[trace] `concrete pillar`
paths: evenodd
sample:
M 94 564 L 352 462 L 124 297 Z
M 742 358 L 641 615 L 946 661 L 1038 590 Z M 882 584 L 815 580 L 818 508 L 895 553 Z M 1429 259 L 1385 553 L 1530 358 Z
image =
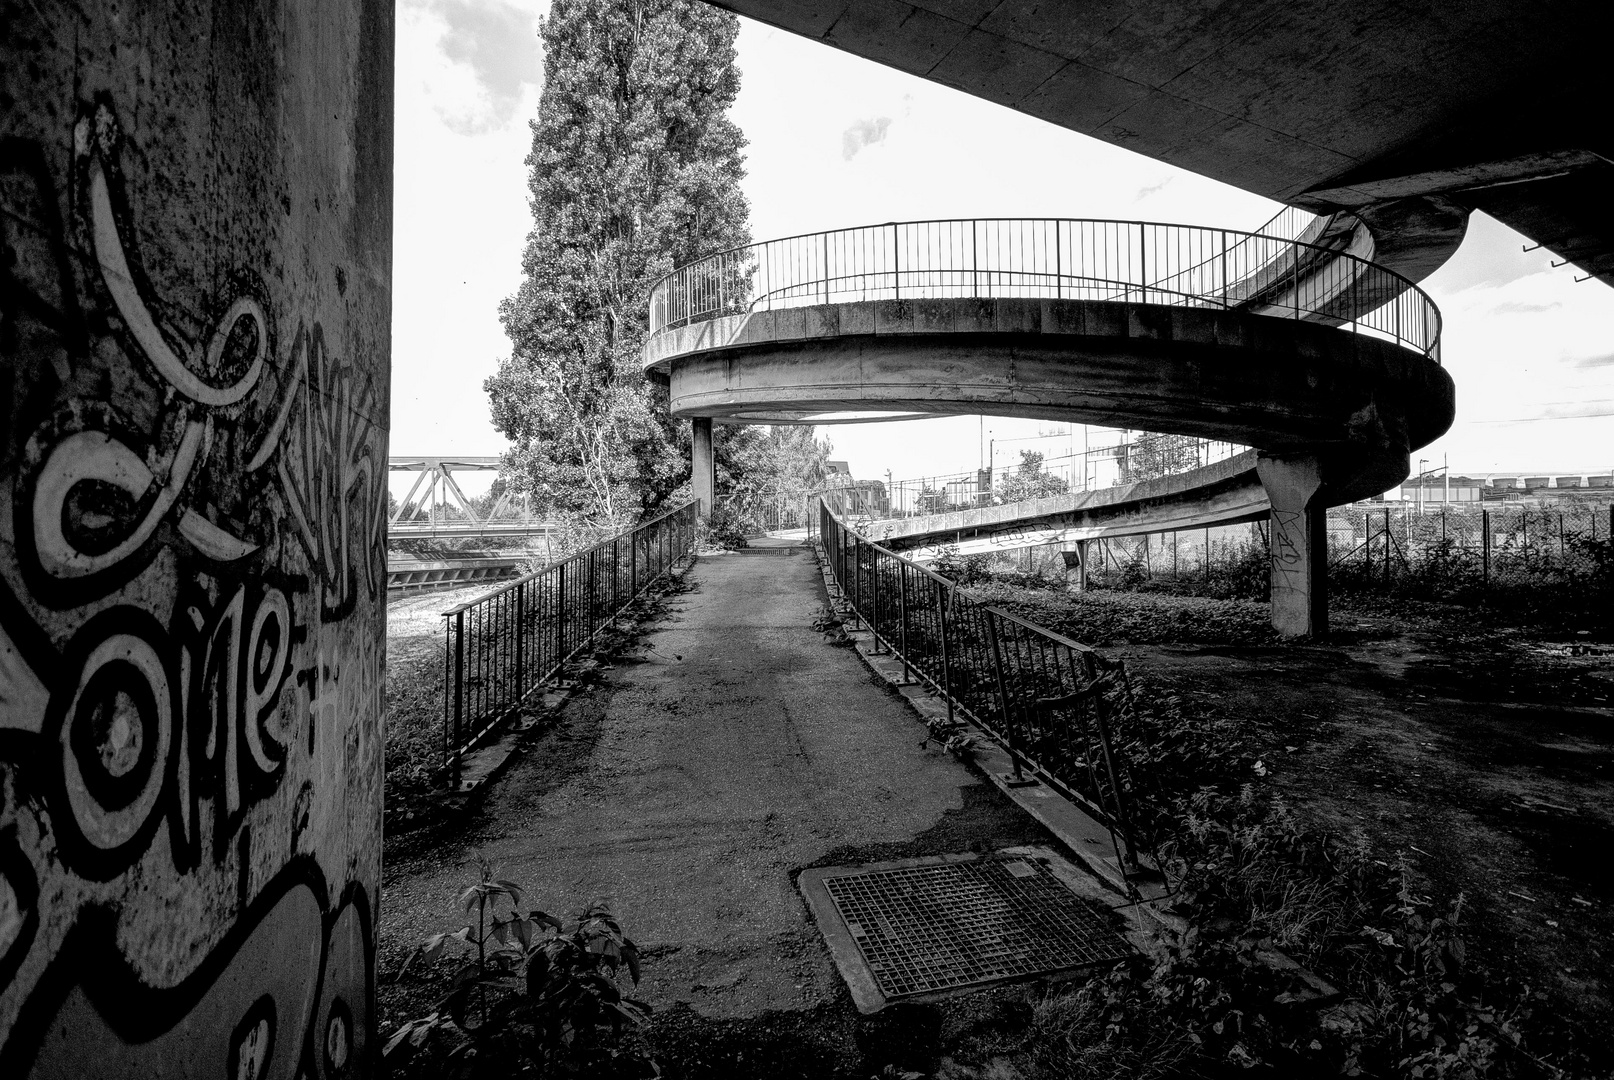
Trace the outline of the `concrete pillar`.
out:
M 283 0 L 260 4 L 59 4 L 0 0 L 0 100 L 6 100 L 0 166 L 0 1076 L 367 1076 L 375 1070 L 374 919 L 380 872 L 393 123 L 392 0 Z
M 1281 637 L 1292 638 L 1323 634 L 1327 628 L 1326 587 L 1326 509 L 1314 502 L 1321 485 L 1321 470 L 1317 459 L 1308 456 L 1276 457 L 1260 454 L 1256 469 L 1271 502 L 1270 529 L 1271 567 L 1271 622 Z
M 699 505 L 698 514 L 702 517 L 710 516 L 714 506 L 716 473 L 712 439 L 712 418 L 695 416 L 692 420 L 692 482 L 693 494 Z
M 1085 592 L 1089 585 L 1089 560 L 1090 540 L 1076 540 L 1074 552 L 1066 552 L 1066 580 L 1075 591 Z M 1073 555 L 1074 561 L 1069 557 Z

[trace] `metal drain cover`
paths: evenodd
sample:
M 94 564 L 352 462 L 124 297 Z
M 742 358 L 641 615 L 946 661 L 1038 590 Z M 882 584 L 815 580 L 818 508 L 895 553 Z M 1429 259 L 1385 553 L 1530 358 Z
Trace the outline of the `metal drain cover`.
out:
M 1115 928 L 1114 918 L 1103 905 L 1072 890 L 1081 885 L 1081 873 L 1046 849 L 1019 848 L 986 856 L 945 856 L 858 867 L 819 868 L 803 872 L 797 880 L 860 1010 L 871 1013 L 889 1002 L 937 995 L 966 987 L 1087 968 L 1123 960 L 1136 952 Z M 1095 884 L 1091 892 L 1102 897 L 1104 891 Z

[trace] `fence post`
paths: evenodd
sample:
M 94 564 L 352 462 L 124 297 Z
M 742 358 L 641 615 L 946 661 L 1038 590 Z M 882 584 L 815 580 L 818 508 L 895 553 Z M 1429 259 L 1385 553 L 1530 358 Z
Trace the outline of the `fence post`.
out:
M 1018 740 L 1010 707 L 1003 664 L 998 621 L 995 613 L 989 610 L 983 612 L 988 623 L 994 670 L 1003 722 L 1004 732 L 1012 762 L 1013 776 L 1011 783 L 1023 782 L 1020 754 L 1016 746 Z
M 1383 569 L 1384 573 L 1384 582 L 1387 587 L 1390 583 L 1392 551 L 1391 514 L 1390 508 L 1386 506 L 1384 510 L 1384 532 L 1385 552 Z
M 1490 562 L 1491 540 L 1490 517 L 1488 509 L 1482 509 L 1482 591 L 1488 592 L 1490 576 Z
M 949 723 L 954 722 L 954 700 L 952 694 L 947 629 L 946 595 L 947 587 L 932 579 L 933 584 L 936 588 L 938 618 L 940 634 L 940 644 L 942 675 L 942 687 L 947 709 L 947 719 Z

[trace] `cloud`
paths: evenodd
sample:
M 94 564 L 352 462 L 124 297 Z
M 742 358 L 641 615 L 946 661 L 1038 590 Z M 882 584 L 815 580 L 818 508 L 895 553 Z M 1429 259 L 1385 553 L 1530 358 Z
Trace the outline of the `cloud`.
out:
M 461 134 L 475 134 L 508 124 L 523 101 L 525 86 L 540 82 L 542 55 L 536 33 L 538 20 L 532 12 L 498 0 L 434 0 L 431 7 L 446 26 L 438 47 L 449 60 L 469 68 L 480 92 L 475 106 L 450 112 L 439 109 L 447 126 Z
M 1135 195 L 1135 201 L 1140 201 L 1161 191 L 1169 185 L 1174 178 L 1169 175 L 1156 183 L 1138 188 Z
M 1578 360 L 1575 364 L 1576 368 L 1593 369 L 1614 366 L 1614 353 L 1605 354 L 1587 357 Z
M 843 160 L 849 161 L 865 147 L 883 143 L 892 122 L 890 117 L 880 117 L 876 119 L 863 119 L 855 122 L 842 133 Z
M 1532 303 L 1520 301 L 1504 301 L 1490 308 L 1491 315 L 1506 314 L 1535 314 L 1563 308 L 1562 301 L 1554 301 L 1542 303 Z

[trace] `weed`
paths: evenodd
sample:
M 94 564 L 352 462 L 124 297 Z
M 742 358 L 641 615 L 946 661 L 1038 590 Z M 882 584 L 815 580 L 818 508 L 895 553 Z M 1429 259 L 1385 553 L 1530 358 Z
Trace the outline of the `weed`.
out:
M 623 995 L 616 981 L 624 966 L 636 985 L 639 979 L 638 951 L 602 902 L 590 905 L 572 925 L 541 911 L 518 912 L 523 890 L 516 883 L 496 878 L 486 860 L 479 859 L 480 878 L 460 895 L 464 912 L 475 913 L 475 923 L 430 937 L 414 951 L 399 972 L 400 979 L 417 959 L 430 965 L 452 947 L 460 950 L 447 994 L 431 1014 L 403 1023 L 384 1045 L 383 1058 L 396 1074 L 461 1078 L 508 1076 L 521 1069 L 542 1077 L 638 1078 L 659 1076 L 659 1069 L 637 1046 L 624 1044 L 623 1033 L 642 1024 L 651 1011 L 646 1003 Z

